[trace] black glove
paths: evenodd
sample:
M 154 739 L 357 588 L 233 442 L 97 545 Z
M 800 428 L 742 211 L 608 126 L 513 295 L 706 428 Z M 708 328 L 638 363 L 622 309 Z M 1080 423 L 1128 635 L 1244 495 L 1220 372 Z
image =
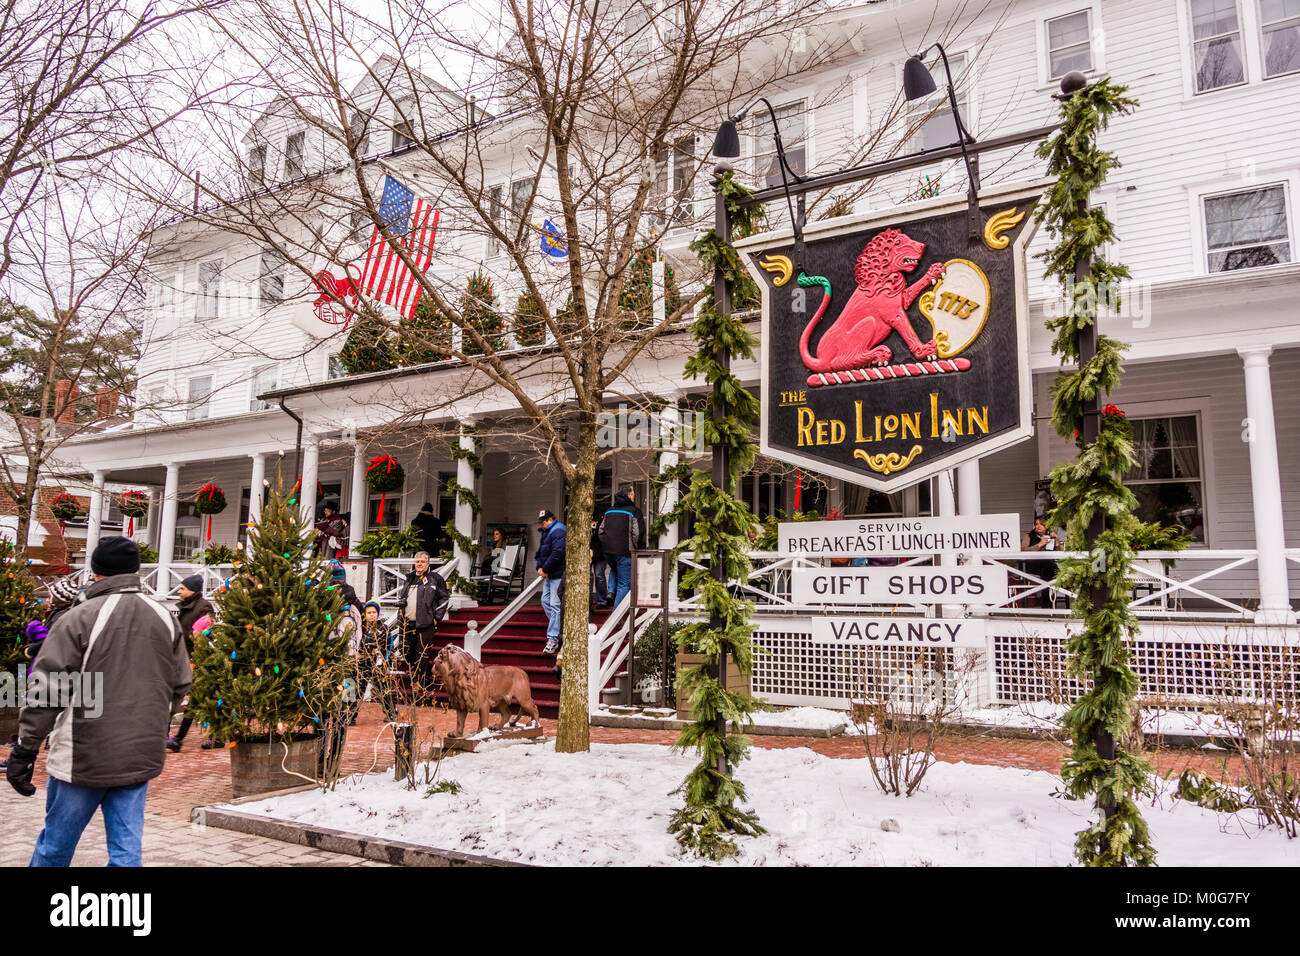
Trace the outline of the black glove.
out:
M 8 781 L 18 793 L 24 796 L 31 796 L 35 794 L 36 789 L 31 782 L 33 776 L 34 766 L 37 756 L 37 751 L 28 749 L 19 744 L 15 744 L 9 757 L 6 769 L 6 777 Z

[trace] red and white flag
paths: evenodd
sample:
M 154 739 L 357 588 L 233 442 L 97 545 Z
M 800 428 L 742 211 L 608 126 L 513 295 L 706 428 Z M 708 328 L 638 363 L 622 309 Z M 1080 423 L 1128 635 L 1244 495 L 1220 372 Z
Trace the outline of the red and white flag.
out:
M 379 212 L 392 234 L 402 237 L 396 242 L 409 256 L 415 266 L 414 273 L 402 260 L 390 242 L 383 238 L 377 226 L 373 231 L 360 281 L 361 291 L 395 308 L 403 317 L 411 318 L 421 298 L 421 287 L 417 276 L 425 273 L 432 261 L 434 239 L 440 212 L 391 176 L 386 176 Z

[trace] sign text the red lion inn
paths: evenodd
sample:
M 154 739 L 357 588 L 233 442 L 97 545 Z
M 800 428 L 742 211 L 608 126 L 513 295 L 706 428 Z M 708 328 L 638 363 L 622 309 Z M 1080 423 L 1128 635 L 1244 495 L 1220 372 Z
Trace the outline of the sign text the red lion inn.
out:
M 1042 191 L 1024 189 L 981 195 L 981 236 L 971 239 L 966 200 L 931 200 L 897 208 L 887 215 L 874 213 L 815 222 L 805 229 L 806 251 L 798 263 L 790 232 L 762 234 L 735 244 L 763 291 L 761 451 L 766 455 L 888 493 L 1030 437 L 1032 427 L 1024 251 L 1033 232 L 1033 209 Z

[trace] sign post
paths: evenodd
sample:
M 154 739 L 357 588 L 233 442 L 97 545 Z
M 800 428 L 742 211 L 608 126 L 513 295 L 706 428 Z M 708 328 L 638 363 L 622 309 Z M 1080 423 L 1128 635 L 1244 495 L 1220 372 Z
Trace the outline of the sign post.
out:
M 635 642 L 636 638 L 635 627 L 636 611 L 643 608 L 659 608 L 662 627 L 662 670 L 661 674 L 662 706 L 668 706 L 668 646 L 669 630 L 668 619 L 670 572 L 669 552 L 661 550 L 634 551 L 633 558 L 632 592 L 633 602 L 630 611 L 630 624 L 628 668 L 630 693 L 634 700 L 636 692 L 634 667 L 636 654 Z

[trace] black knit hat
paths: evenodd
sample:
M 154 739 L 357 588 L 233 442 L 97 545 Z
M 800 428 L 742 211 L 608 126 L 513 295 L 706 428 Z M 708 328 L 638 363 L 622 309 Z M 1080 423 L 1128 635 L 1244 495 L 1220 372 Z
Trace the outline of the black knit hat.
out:
M 203 577 L 197 573 L 186 577 L 180 582 L 182 586 L 195 593 L 201 595 L 203 592 Z
M 100 540 L 91 557 L 91 569 L 93 573 L 106 577 L 121 574 L 133 574 L 138 572 L 140 565 L 139 549 L 135 542 L 129 538 L 121 536 L 109 536 Z

